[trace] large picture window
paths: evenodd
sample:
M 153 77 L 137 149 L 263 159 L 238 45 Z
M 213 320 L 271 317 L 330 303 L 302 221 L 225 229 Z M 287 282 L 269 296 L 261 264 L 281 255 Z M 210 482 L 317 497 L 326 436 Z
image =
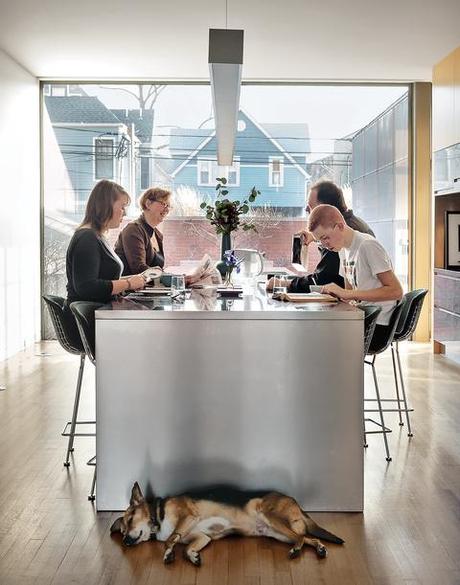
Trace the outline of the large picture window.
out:
M 131 195 L 132 203 L 122 226 L 140 214 L 138 199 L 143 190 L 155 185 L 170 189 L 173 195 L 173 209 L 159 229 L 163 232 L 167 267 L 183 270 L 207 251 L 217 261 L 221 243 L 200 207 L 203 201 L 214 201 L 216 177 L 227 178 L 228 197 L 243 200 L 254 185 L 261 193 L 249 212 L 258 232 L 240 230 L 232 235 L 234 247 L 264 251 L 267 266 L 282 267 L 291 263 L 293 235 L 306 228 L 306 201 L 311 185 L 322 179 L 334 181 L 344 192 L 348 206 L 369 224 L 390 254 L 398 277 L 408 287 L 409 102 L 408 87 L 403 85 L 358 86 L 336 85 L 242 85 L 233 166 L 219 168 L 210 87 L 204 84 L 180 84 L 162 85 L 133 83 L 128 86 L 93 83 L 71 85 L 47 81 L 42 87 L 43 110 L 44 292 L 66 296 L 65 253 L 71 235 L 82 219 L 89 194 L 99 179 L 108 178 L 120 183 Z M 311 271 L 320 257 L 313 243 L 304 257 L 305 267 Z M 115 240 L 117 233 L 109 233 L 109 239 Z

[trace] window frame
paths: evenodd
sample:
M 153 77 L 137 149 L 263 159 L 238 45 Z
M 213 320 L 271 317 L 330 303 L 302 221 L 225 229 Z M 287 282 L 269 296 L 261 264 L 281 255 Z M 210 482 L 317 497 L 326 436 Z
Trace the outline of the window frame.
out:
M 269 187 L 277 188 L 284 187 L 284 156 L 269 156 L 269 175 L 268 177 Z M 274 161 L 280 161 L 280 171 L 279 169 L 280 180 L 279 184 L 273 181 L 274 172 L 278 172 L 279 171 L 274 171 L 273 166 Z
M 104 179 L 114 180 L 115 176 L 115 142 L 114 138 L 107 137 L 101 136 L 93 137 L 93 150 L 94 154 L 93 163 L 93 180 L 98 181 Z M 98 160 L 97 151 L 97 141 L 111 142 L 112 154 L 111 158 L 112 162 L 112 168 L 111 177 L 97 177 L 97 158 Z

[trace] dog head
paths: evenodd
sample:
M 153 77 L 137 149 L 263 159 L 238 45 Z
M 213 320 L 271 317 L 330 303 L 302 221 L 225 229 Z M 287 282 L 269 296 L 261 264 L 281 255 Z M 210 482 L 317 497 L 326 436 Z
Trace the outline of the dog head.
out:
M 123 538 L 123 545 L 130 546 L 146 541 L 150 540 L 156 531 L 156 527 L 153 525 L 148 504 L 145 499 L 137 482 L 136 482 L 132 488 L 130 504 L 123 516 L 114 521 L 110 529 L 111 533 L 120 532 Z

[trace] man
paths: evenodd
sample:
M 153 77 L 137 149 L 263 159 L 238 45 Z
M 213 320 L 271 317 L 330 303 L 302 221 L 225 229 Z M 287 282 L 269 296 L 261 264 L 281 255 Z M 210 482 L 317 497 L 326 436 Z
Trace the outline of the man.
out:
M 393 310 L 397 302 L 402 296 L 403 292 L 399 281 L 394 273 L 391 261 L 384 247 L 371 235 L 362 233 L 348 226 L 343 216 L 337 208 L 330 205 L 319 205 L 312 212 L 309 219 L 308 228 L 315 239 L 328 249 L 338 253 L 340 260 L 340 274 L 345 280 L 345 289 L 334 282 L 324 285 L 321 292 L 331 294 L 345 301 L 359 301 L 363 304 L 381 305 L 382 310 L 377 320 L 377 327 L 388 325 Z
M 342 190 L 331 181 L 320 181 L 312 186 L 309 195 L 306 211 L 310 213 L 314 208 L 321 204 L 328 204 L 337 208 L 342 214 L 347 224 L 353 229 L 373 236 L 374 234 L 368 225 L 361 219 L 355 216 L 352 210 L 347 209 Z M 321 258 L 314 272 L 304 277 L 295 278 L 286 282 L 290 292 L 310 292 L 310 285 L 322 285 L 334 282 L 343 287 L 344 285 L 344 280 L 339 274 L 340 261 L 337 253 L 322 247 L 320 250 Z M 312 234 L 307 231 L 301 232 L 302 243 L 307 246 L 314 241 Z M 273 278 L 267 284 L 267 290 L 273 289 Z

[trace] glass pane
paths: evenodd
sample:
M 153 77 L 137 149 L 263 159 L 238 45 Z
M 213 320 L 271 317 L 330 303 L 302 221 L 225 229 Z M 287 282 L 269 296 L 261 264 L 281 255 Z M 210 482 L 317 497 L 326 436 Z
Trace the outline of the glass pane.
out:
M 174 200 L 173 210 L 159 228 L 163 232 L 167 267 L 182 267 L 207 252 L 215 259 L 219 258 L 220 241 L 199 206 L 203 201 L 215 202 L 215 178 L 225 176 L 228 180 L 228 197 L 244 201 L 253 186 L 261 191 L 247 217 L 256 223 L 257 232 L 239 230 L 232 235 L 234 247 L 255 248 L 264 252 L 268 265 L 285 266 L 291 263 L 292 236 L 306 226 L 305 204 L 311 184 L 320 179 L 333 180 L 342 187 L 348 204 L 375 229 L 377 236 L 387 243 L 401 278 L 407 276 L 407 256 L 402 242 L 407 241 L 408 128 L 408 94 L 405 86 L 242 85 L 234 154 L 240 165 L 228 168 L 219 168 L 216 159 L 216 141 L 210 87 L 201 85 L 158 85 L 135 83 L 128 86 L 91 83 L 70 86 L 50 82 L 43 97 L 44 159 L 44 213 L 45 221 L 44 278 L 45 292 L 65 296 L 65 251 L 71 235 L 82 219 L 88 196 L 99 177 L 111 177 L 131 193 L 132 202 L 126 222 L 139 215 L 138 197 L 146 187 L 158 185 L 171 189 Z M 307 267 L 312 268 L 319 257 L 312 245 Z M 113 242 L 117 233 L 108 235 Z

